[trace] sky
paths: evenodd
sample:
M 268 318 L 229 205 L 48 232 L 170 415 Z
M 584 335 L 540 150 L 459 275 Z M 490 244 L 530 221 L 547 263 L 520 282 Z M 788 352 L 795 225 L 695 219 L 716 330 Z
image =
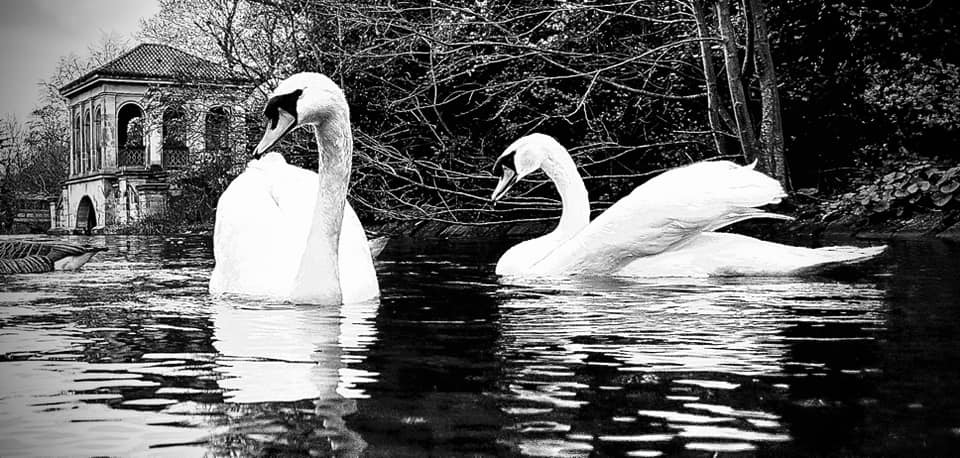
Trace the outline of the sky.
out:
M 124 37 L 130 37 L 133 44 L 133 34 L 139 29 L 139 19 L 151 16 L 159 10 L 158 0 L 0 0 L 0 116 L 15 115 L 20 122 L 26 121 L 39 98 L 38 81 L 49 77 L 55 68 L 59 57 L 73 52 L 85 56 L 88 45 L 98 42 L 102 35 L 114 33 Z

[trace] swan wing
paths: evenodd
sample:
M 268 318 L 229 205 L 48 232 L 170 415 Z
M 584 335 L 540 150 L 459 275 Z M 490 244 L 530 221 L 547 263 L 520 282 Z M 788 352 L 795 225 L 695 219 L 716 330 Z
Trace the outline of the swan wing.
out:
M 369 247 L 372 259 L 376 259 L 385 248 L 391 238 L 387 236 L 381 236 L 369 240 Z
M 644 277 L 697 277 L 720 276 L 778 276 L 816 273 L 840 265 L 858 263 L 874 258 L 885 250 L 885 246 L 862 247 L 840 246 L 817 248 L 796 247 L 761 240 L 739 234 L 706 232 L 691 238 L 680 246 L 656 255 L 636 259 L 615 274 L 619 276 Z
M 668 171 L 649 180 L 612 206 L 571 239 L 561 245 L 533 267 L 534 273 L 541 275 L 576 274 L 610 274 L 618 271 L 635 259 L 663 252 L 702 232 L 716 229 L 744 219 L 761 217 L 788 218 L 758 210 L 755 207 L 777 202 L 786 195 L 778 182 L 748 166 L 741 166 L 725 161 L 697 163 Z
M 40 255 L 30 255 L 11 259 L 0 258 L 0 274 L 38 273 L 42 273 L 49 272 L 54 270 L 54 264 L 48 257 Z
M 269 153 L 259 160 L 251 162 L 247 169 L 230 184 L 218 203 L 214 237 L 214 249 L 217 262 L 210 282 L 210 292 L 216 294 L 225 292 L 278 297 L 286 297 L 291 290 L 302 257 L 313 216 L 319 182 L 317 173 L 288 164 L 279 153 Z M 342 295 L 345 302 L 361 301 L 379 296 L 379 289 L 367 239 L 359 219 L 348 202 L 345 207 L 339 245 L 339 264 Z
M 339 241 L 339 271 L 342 299 L 345 303 L 359 302 L 379 296 L 379 289 L 370 246 L 366 234 L 358 217 L 349 202 L 345 202 Z M 312 224 L 319 184 L 319 178 L 316 172 L 287 164 L 280 155 L 280 162 L 274 162 L 269 171 L 273 175 L 271 192 L 272 198 L 276 200 L 284 220 L 291 224 L 291 237 L 305 242 Z M 300 258 L 298 254 L 295 266 L 299 266 Z M 302 245 L 297 253 L 303 253 Z
M 101 251 L 106 251 L 106 248 L 55 241 L 46 242 L 10 240 L 11 241 L 0 241 L 0 274 L 7 273 L 40 273 L 55 270 L 77 270 L 95 254 Z
M 347 202 L 344 209 L 342 228 L 339 241 L 339 263 L 342 299 L 344 303 L 352 303 L 368 300 L 379 296 L 379 287 L 370 246 L 366 234 L 360 221 L 351 205 Z
M 252 161 L 244 171 L 231 182 L 218 201 L 214 233 L 214 252 L 216 263 L 209 286 L 211 294 L 232 293 L 262 296 L 281 297 L 289 293 L 299 260 L 295 254 L 303 250 L 304 239 L 296 238 L 296 225 L 288 219 L 291 211 L 282 209 L 275 189 L 275 176 L 264 162 L 266 158 L 258 161 Z

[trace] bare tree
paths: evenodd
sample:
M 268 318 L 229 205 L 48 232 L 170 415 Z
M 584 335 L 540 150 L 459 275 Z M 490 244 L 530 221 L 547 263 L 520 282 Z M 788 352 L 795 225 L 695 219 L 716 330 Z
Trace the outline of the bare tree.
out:
M 146 22 L 144 37 L 176 40 L 189 50 L 192 42 L 208 57 L 244 72 L 264 89 L 290 73 L 307 70 L 324 72 L 340 83 L 350 100 L 356 143 L 351 199 L 366 219 L 429 219 L 485 225 L 514 219 L 541 219 L 554 214 L 559 200 L 544 180 L 535 181 L 503 205 L 493 209 L 486 201 L 494 181 L 488 170 L 499 151 L 517 137 L 536 131 L 554 135 L 569 148 L 582 168 L 597 210 L 606 207 L 658 170 L 724 153 L 727 132 L 735 131 L 734 122 L 722 105 L 716 75 L 703 88 L 704 72 L 712 67 L 708 41 L 720 43 L 719 37 L 707 37 L 707 28 L 696 34 L 697 22 L 681 2 L 625 2 L 615 0 L 537 4 L 440 0 L 429 2 L 343 2 L 328 0 L 165 0 L 162 14 Z M 312 166 L 308 144 L 285 145 L 287 155 L 302 166 Z M 691 113 L 705 98 L 710 105 L 707 129 Z M 700 60 L 689 50 L 700 47 Z
M 788 188 L 789 182 L 787 174 L 778 89 L 763 6 L 760 0 L 743 0 L 740 4 L 741 21 L 745 44 L 742 63 L 737 31 L 732 19 L 731 4 L 730 0 L 686 0 L 696 23 L 697 34 L 701 42 L 700 51 L 707 96 L 707 114 L 718 152 L 724 153 L 719 132 L 720 120 L 728 121 L 730 117 L 722 102 L 716 87 L 717 80 L 708 41 L 719 40 L 723 53 L 724 68 L 729 96 L 729 105 L 733 114 L 732 129 L 736 134 L 744 158 L 749 161 L 757 160 L 759 169 L 771 175 Z M 757 104 L 749 99 L 744 85 L 753 81 L 753 73 L 760 87 L 759 109 L 761 116 L 759 125 L 754 122 L 751 107 Z M 717 36 L 711 36 L 710 27 L 706 5 L 710 5 L 716 24 Z M 752 73 L 751 62 L 757 70 Z
M 761 93 L 761 111 L 760 136 L 761 146 L 765 154 L 769 158 L 766 171 L 772 175 L 785 185 L 789 186 L 789 179 L 785 157 L 783 130 L 778 85 L 774 64 L 769 42 L 769 34 L 761 0 L 744 0 L 752 12 L 756 55 L 755 60 Z

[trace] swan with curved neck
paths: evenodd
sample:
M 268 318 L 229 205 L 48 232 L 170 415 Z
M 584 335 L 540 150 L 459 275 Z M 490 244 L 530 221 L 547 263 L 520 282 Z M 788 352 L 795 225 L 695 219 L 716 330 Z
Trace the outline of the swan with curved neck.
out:
M 271 94 L 264 110 L 266 130 L 254 153 L 254 159 L 243 173 L 232 182 L 219 201 L 214 235 L 216 264 L 210 283 L 210 291 L 215 294 L 228 293 L 275 297 L 298 302 L 333 304 L 369 299 L 380 294 L 366 238 L 357 216 L 346 202 L 352 161 L 353 141 L 350 129 L 349 108 L 342 90 L 326 76 L 315 73 L 298 73 L 281 82 Z M 313 128 L 318 149 L 319 167 L 317 175 L 289 165 L 276 153 L 268 153 L 286 134 L 301 126 Z
M 491 198 L 496 201 L 504 197 L 517 182 L 540 169 L 554 182 L 561 197 L 562 213 L 557 227 L 548 234 L 513 246 L 500 259 L 496 267 L 496 274 L 513 276 L 581 274 L 592 275 L 652 276 L 791 275 L 805 273 L 838 264 L 859 262 L 879 255 L 886 247 L 832 247 L 813 249 L 783 245 L 736 234 L 713 232 L 733 223 L 752 218 L 792 219 L 755 208 L 777 202 L 786 195 L 779 183 L 749 166 L 741 166 L 725 161 L 701 162 L 668 171 L 649 180 L 591 222 L 589 218 L 589 201 L 584 184 L 569 153 L 554 138 L 541 134 L 531 134 L 512 143 L 496 161 L 493 173 L 500 178 Z

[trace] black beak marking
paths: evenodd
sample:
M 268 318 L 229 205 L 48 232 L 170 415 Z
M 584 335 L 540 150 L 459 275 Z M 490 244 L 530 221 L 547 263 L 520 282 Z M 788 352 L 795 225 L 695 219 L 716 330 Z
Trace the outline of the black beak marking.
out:
M 496 160 L 493 169 L 493 175 L 499 177 L 503 176 L 503 168 L 505 167 L 510 169 L 516 172 L 515 157 L 516 151 L 512 151 L 506 155 L 502 156 Z
M 282 109 L 286 112 L 290 114 L 296 119 L 297 117 L 297 103 L 303 91 L 300 88 L 290 93 L 275 95 L 269 99 L 264 109 L 263 115 L 270 123 L 270 129 L 276 128 L 279 118 L 278 110 Z

